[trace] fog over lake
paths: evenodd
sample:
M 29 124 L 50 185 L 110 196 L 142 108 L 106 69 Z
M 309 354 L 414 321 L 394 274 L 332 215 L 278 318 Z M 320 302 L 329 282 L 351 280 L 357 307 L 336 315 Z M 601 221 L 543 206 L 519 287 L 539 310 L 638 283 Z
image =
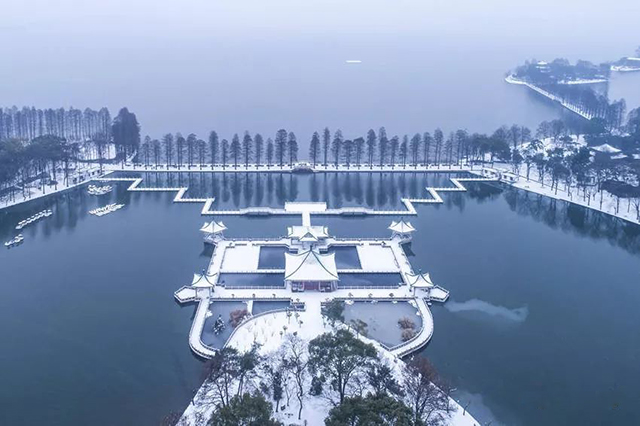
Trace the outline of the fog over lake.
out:
M 203 138 L 213 128 L 223 136 L 248 130 L 272 135 L 281 126 L 297 133 L 304 149 L 311 132 L 326 126 L 343 129 L 346 137 L 363 134 L 370 127 L 386 126 L 391 134 L 415 133 L 441 126 L 445 132 L 459 127 L 474 131 L 491 131 L 502 124 L 518 123 L 535 127 L 539 121 L 560 116 L 561 110 L 520 87 L 505 84 L 503 74 L 526 60 L 562 57 L 600 62 L 632 54 L 640 41 L 640 4 L 630 0 L 611 2 L 605 6 L 594 1 L 543 1 L 521 4 L 505 1 L 476 2 L 448 1 L 249 1 L 107 1 L 89 4 L 68 0 L 52 2 L 41 0 L 6 4 L 0 22 L 0 53 L 5 63 L 0 69 L 0 102 L 5 106 L 35 105 L 40 108 L 66 106 L 78 108 L 108 106 L 113 112 L 125 105 L 138 115 L 144 133 L 156 138 L 166 132 L 196 133 Z M 629 108 L 640 105 L 640 79 L 636 75 L 613 79 L 611 96 L 628 98 Z M 363 63 L 348 64 L 353 59 Z

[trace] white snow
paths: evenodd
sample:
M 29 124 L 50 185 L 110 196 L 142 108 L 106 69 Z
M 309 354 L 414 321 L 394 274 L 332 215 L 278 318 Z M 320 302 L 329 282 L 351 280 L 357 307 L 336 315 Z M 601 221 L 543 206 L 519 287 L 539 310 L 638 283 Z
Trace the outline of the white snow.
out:
M 356 246 L 358 253 L 362 269 L 372 271 L 387 271 L 394 272 L 399 270 L 398 262 L 397 262 L 392 249 L 387 245 L 378 244 L 367 242 Z
M 258 269 L 260 246 L 249 243 L 235 244 L 227 246 L 223 258 L 221 270 L 224 271 L 254 271 Z
M 611 144 L 605 144 L 607 143 L 597 146 L 591 147 L 592 150 L 598 151 L 604 153 L 617 153 L 621 152 L 621 150 L 610 145 Z

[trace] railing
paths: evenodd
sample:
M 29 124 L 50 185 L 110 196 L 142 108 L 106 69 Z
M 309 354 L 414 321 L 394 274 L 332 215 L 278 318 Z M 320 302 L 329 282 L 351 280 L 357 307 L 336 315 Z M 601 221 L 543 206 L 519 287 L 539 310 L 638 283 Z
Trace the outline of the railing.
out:
M 432 336 L 434 327 L 431 326 L 425 335 L 425 320 L 423 317 L 423 325 L 419 332 L 412 338 L 392 348 L 390 351 L 399 357 L 407 356 L 406 355 L 419 349 L 427 344 L 430 340 Z M 430 319 L 430 323 L 433 324 L 433 316 L 423 300 L 419 299 L 415 299 L 418 305 L 418 310 L 424 315 L 428 315 Z
M 258 290 L 263 289 L 267 290 L 267 289 L 271 290 L 286 289 L 286 285 L 278 286 L 258 286 L 232 285 L 228 285 L 222 284 L 221 286 L 229 290 L 246 290 L 251 289 Z
M 386 286 L 388 285 L 380 286 L 366 286 L 346 285 L 342 285 L 338 284 L 338 289 L 342 289 L 346 290 L 353 289 L 369 289 L 373 290 L 378 289 L 396 289 L 400 288 L 401 285 L 394 285 Z

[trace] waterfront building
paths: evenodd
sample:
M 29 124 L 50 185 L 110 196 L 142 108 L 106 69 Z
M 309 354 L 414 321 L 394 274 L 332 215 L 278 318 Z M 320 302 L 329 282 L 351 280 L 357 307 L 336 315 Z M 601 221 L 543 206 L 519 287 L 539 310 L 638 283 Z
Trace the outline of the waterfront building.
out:
M 328 292 L 336 290 L 339 281 L 335 259 L 335 253 L 320 253 L 310 248 L 309 250 L 295 254 L 289 253 L 285 253 L 285 285 L 295 292 L 299 292 L 309 290 L 317 290 L 323 292 Z

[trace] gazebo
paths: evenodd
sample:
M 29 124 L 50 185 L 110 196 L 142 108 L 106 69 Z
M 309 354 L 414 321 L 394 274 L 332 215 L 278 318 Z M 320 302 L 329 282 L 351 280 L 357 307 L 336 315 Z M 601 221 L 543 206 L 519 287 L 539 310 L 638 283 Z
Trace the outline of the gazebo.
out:
M 392 237 L 397 235 L 401 237 L 401 238 L 410 239 L 413 232 L 415 232 L 415 228 L 411 224 L 410 222 L 406 221 L 401 217 L 400 221 L 392 221 L 388 229 L 392 230 Z
M 209 297 L 212 295 L 216 280 L 217 274 L 208 275 L 204 270 L 199 274 L 194 274 L 191 286 L 196 291 L 196 295 L 198 295 L 202 289 L 207 289 L 207 293 Z
M 223 222 L 218 222 L 214 220 L 209 223 L 205 222 L 203 226 L 199 229 L 204 235 L 205 242 L 212 243 L 212 244 L 219 240 L 224 238 L 223 231 L 227 229 Z
M 323 242 L 327 238 L 329 237 L 327 226 L 313 226 L 297 225 L 288 227 L 287 237 L 291 239 L 294 242 L 299 242 L 303 247 L 310 249 L 315 244 Z
M 422 289 L 429 292 L 431 288 L 435 287 L 428 273 L 424 273 L 420 272 L 416 274 L 406 274 L 406 278 L 408 283 L 413 291 L 415 296 L 415 289 Z
M 311 249 L 297 254 L 285 253 L 285 284 L 290 286 L 291 290 L 295 292 L 308 290 L 333 291 L 337 289 L 337 285 L 339 280 L 335 260 L 335 253 L 330 253 L 322 254 L 316 251 Z

